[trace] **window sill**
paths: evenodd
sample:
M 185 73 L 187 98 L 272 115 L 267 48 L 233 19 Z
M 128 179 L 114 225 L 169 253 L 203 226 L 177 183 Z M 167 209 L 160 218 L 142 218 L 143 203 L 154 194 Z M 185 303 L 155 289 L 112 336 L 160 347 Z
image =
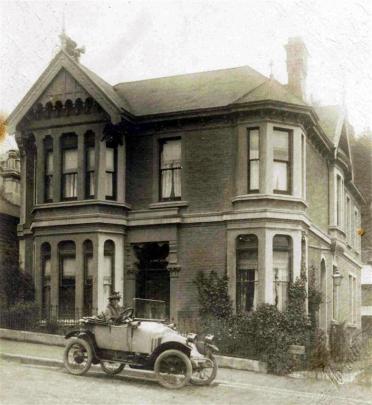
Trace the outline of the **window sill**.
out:
M 85 200 L 74 200 L 48 203 L 44 203 L 35 205 L 34 210 L 37 209 L 60 208 L 71 206 L 78 206 L 99 205 L 109 205 L 113 206 L 124 207 L 131 210 L 131 206 L 128 204 L 110 200 L 101 200 L 91 199 L 87 199 Z
M 184 207 L 188 206 L 188 201 L 176 200 L 174 201 L 168 201 L 153 203 L 149 205 L 149 208 L 152 209 L 165 208 L 180 207 Z
M 308 206 L 305 200 L 301 198 L 292 196 L 293 195 L 281 194 L 261 194 L 257 193 L 253 194 L 254 193 L 251 194 L 239 195 L 233 198 L 232 201 L 233 203 L 242 201 L 257 200 L 266 200 L 264 199 L 273 200 L 278 200 L 303 203 L 302 204 L 307 207 Z

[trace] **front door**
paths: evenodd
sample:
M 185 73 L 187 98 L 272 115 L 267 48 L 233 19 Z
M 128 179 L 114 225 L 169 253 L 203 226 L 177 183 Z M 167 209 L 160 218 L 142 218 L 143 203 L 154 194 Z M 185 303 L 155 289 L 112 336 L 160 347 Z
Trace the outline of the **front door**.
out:
M 168 244 L 146 243 L 141 246 L 136 248 L 136 254 L 139 260 L 139 271 L 136 278 L 136 297 L 139 298 L 157 300 L 161 300 L 166 302 L 166 315 L 169 316 L 170 286 L 170 276 L 167 267 L 168 262 L 165 260 L 169 252 L 169 248 Z

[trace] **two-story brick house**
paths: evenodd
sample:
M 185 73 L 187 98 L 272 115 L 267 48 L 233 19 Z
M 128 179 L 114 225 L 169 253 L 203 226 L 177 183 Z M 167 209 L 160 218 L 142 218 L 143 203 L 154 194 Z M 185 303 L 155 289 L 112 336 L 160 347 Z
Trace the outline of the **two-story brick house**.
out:
M 7 122 L 21 149 L 23 193 L 19 232 L 21 253 L 35 279 L 37 298 L 41 308 L 53 308 L 61 315 L 70 311 L 87 312 L 104 309 L 109 291 L 114 289 L 124 293 L 127 303 L 133 296 L 167 300 L 172 320 L 197 316 L 198 302 L 194 279 L 199 270 L 227 273 L 231 298 L 237 311 L 250 311 L 263 302 L 276 303 L 281 310 L 286 307 L 288 282 L 300 275 L 301 269 L 313 266 L 325 297 L 320 313 L 321 324 L 325 329 L 333 319 L 360 326 L 360 243 L 355 230 L 360 220 L 359 208 L 361 197 L 353 182 L 348 133 L 352 130 L 340 110 L 334 107 L 314 108 L 304 101 L 304 87 L 306 76 L 306 48 L 299 39 L 291 39 L 287 46 L 288 85 L 282 85 L 272 77 L 268 78 L 248 67 L 243 67 L 110 85 L 79 63 L 78 55 L 65 47 L 57 55 L 11 115 Z

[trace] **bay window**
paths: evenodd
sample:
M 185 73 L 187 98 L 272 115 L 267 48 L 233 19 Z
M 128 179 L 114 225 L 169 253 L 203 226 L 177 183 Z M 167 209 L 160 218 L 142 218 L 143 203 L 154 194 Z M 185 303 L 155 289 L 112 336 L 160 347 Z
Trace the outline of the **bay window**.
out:
M 93 259 L 93 246 L 92 241 L 86 240 L 83 244 L 84 269 L 84 304 L 83 313 L 86 317 L 92 315 L 93 291 L 94 264 Z
M 273 240 L 273 262 L 274 298 L 276 307 L 282 311 L 287 308 L 288 298 L 288 287 L 291 280 L 292 262 L 292 245 L 290 236 L 280 235 L 276 235 Z
M 63 135 L 62 140 L 62 196 L 63 200 L 72 200 L 77 199 L 77 183 L 78 161 L 77 138 L 76 134 L 69 134 L 67 135 Z
M 273 133 L 273 185 L 274 193 L 289 194 L 291 191 L 291 131 L 289 130 L 274 128 Z
M 50 296 L 51 298 L 51 248 L 49 243 L 46 242 L 41 245 L 41 270 L 42 276 L 41 274 L 42 288 L 42 314 L 43 318 L 47 318 L 49 314 L 51 301 Z
M 114 200 L 116 198 L 116 194 L 117 190 L 116 191 L 117 168 L 117 148 L 113 145 L 107 144 L 106 147 L 105 166 L 106 180 L 105 189 L 105 193 L 106 199 Z
M 104 246 L 104 285 L 109 286 L 108 290 L 107 287 L 104 294 L 109 295 L 114 291 L 115 287 L 115 243 L 111 240 L 106 240 Z
M 256 288 L 258 281 L 258 240 L 256 235 L 241 235 L 237 238 L 236 255 L 236 307 L 238 313 L 248 312 L 254 309 L 257 303 L 257 288 Z
M 247 141 L 248 147 L 248 192 L 259 192 L 259 166 L 260 162 L 259 157 L 259 128 L 253 128 L 248 130 L 248 143 Z
M 181 200 L 181 139 L 169 139 L 165 140 L 162 140 L 160 146 L 160 198 L 162 201 L 177 200 Z

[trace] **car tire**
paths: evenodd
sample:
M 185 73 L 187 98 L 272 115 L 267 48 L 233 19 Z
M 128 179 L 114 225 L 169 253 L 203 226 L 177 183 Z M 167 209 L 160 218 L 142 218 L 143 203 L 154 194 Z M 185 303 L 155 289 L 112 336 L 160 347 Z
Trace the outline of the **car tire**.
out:
M 169 389 L 178 389 L 184 387 L 190 380 L 192 373 L 192 367 L 191 362 L 188 356 L 179 350 L 167 350 L 161 353 L 157 358 L 154 365 L 154 371 L 158 382 L 163 386 Z M 179 381 L 177 376 L 182 377 Z
M 79 338 L 73 337 L 68 340 L 65 348 L 63 357 L 64 361 L 64 365 L 67 370 L 72 374 L 77 375 L 82 375 L 86 373 L 89 369 L 92 363 L 93 357 L 92 350 L 90 344 L 86 340 Z
M 107 374 L 112 376 L 118 374 L 124 369 L 125 366 L 126 365 L 121 363 L 112 361 L 101 361 L 100 364 L 103 371 Z M 117 364 L 117 368 L 116 366 Z
M 201 386 L 210 385 L 215 378 L 217 374 L 218 368 L 217 362 L 214 356 L 212 355 L 207 356 L 212 363 L 212 369 L 211 374 L 207 376 L 204 378 L 200 376 L 195 372 L 193 372 L 193 373 L 190 380 L 191 384 Z

